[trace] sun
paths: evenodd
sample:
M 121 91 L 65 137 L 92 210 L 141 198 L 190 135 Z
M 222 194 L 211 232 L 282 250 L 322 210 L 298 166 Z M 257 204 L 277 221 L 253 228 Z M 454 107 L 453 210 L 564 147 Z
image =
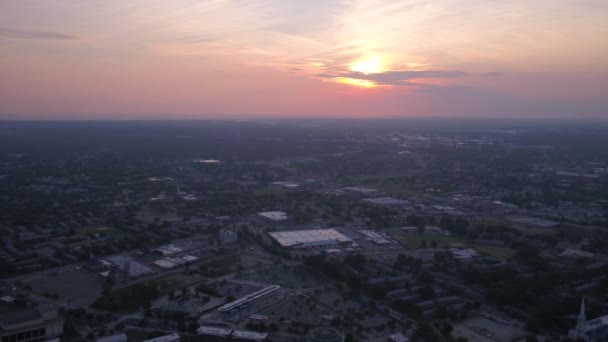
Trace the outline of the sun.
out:
M 353 63 L 350 68 L 351 71 L 358 72 L 368 75 L 368 74 L 372 74 L 381 73 L 383 70 L 383 64 L 381 58 L 377 56 L 370 56 L 358 60 Z

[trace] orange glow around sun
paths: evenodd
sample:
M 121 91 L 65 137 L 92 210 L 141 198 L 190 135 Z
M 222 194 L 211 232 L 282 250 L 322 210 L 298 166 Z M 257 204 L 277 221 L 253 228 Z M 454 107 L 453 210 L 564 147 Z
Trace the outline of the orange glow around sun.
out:
M 377 56 L 370 56 L 358 60 L 353 63 L 350 68 L 351 71 L 358 72 L 365 74 L 374 74 L 383 72 L 383 64 L 381 58 Z
M 355 86 L 365 88 L 370 88 L 375 87 L 378 85 L 374 82 L 369 80 L 364 80 L 360 79 L 343 77 L 340 77 L 336 79 L 339 83 Z
M 384 69 L 383 62 L 381 58 L 377 56 L 366 56 L 355 61 L 351 64 L 349 68 L 351 71 L 361 73 L 367 75 L 381 73 L 385 70 Z M 378 85 L 375 81 L 348 77 L 340 77 L 335 80 L 340 83 L 363 88 L 368 88 L 377 87 Z

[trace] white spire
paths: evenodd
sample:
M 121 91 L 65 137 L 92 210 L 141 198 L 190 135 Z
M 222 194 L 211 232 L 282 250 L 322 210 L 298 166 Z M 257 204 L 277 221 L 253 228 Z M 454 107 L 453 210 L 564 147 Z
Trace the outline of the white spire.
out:
M 588 340 L 586 334 L 586 326 L 585 299 L 586 298 L 582 297 L 580 310 L 578 318 L 576 327 L 572 334 L 571 338 L 575 341 L 581 340 L 586 341 Z

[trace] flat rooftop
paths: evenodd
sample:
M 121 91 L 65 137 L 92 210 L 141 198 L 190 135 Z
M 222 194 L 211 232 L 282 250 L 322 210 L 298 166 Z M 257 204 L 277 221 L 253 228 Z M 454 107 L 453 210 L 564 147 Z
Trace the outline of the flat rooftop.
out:
M 264 340 L 268 338 L 268 334 L 266 333 L 255 332 L 249 331 L 241 331 L 235 330 L 232 334 L 232 338 L 238 338 L 254 340 Z
M 301 230 L 291 231 L 269 232 L 269 235 L 283 247 L 305 246 L 326 245 L 340 243 L 348 243 L 353 241 L 341 233 L 334 229 L 316 229 L 314 230 Z
M 274 221 L 283 221 L 287 219 L 287 217 L 286 213 L 279 211 L 269 211 L 265 212 L 262 212 L 258 213 L 258 215 Z
M 200 335 L 205 335 L 220 336 L 225 337 L 229 336 L 232 332 L 232 330 L 231 329 L 227 329 L 215 327 L 207 326 L 200 326 L 197 330 L 197 334 Z

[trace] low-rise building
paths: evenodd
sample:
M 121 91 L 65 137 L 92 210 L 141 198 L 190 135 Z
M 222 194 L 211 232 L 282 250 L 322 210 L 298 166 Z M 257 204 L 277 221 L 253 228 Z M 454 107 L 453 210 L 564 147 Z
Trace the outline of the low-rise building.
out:
M 162 336 L 142 341 L 145 342 L 179 342 L 181 339 L 180 335 L 177 333 L 173 333 L 171 334 Z
M 246 315 L 248 316 L 257 312 L 263 307 L 267 306 L 281 298 L 279 291 L 280 287 L 279 285 L 272 285 L 237 299 L 218 308 L 218 310 L 222 315 L 224 319 L 237 319 Z
M 271 220 L 274 221 L 283 221 L 287 220 L 287 216 L 286 213 L 279 211 L 268 211 L 266 212 L 262 212 L 258 213 L 258 215 Z
M 34 308 L 27 304 L 20 305 L 13 301 L 2 301 L 0 304 L 0 341 L 5 342 L 43 342 L 53 338 L 58 337 L 63 333 L 63 320 L 53 305 L 47 304 L 40 305 Z
M 102 337 L 96 340 L 98 342 L 128 342 L 128 338 L 126 334 L 125 333 L 121 333 L 119 334 L 118 334 Z
M 231 341 L 236 342 L 263 342 L 268 340 L 268 335 L 267 333 L 247 331 L 240 331 L 236 330 L 232 332 L 231 337 Z
M 282 231 L 278 232 L 272 232 L 268 233 L 273 239 L 283 247 L 292 248 L 322 247 L 341 245 L 353 245 L 353 240 L 334 229 L 314 229 L 312 230 Z
M 197 340 L 201 341 L 210 342 L 215 342 L 228 341 L 230 340 L 230 336 L 233 330 L 231 329 L 222 328 L 209 326 L 200 326 L 197 330 Z

